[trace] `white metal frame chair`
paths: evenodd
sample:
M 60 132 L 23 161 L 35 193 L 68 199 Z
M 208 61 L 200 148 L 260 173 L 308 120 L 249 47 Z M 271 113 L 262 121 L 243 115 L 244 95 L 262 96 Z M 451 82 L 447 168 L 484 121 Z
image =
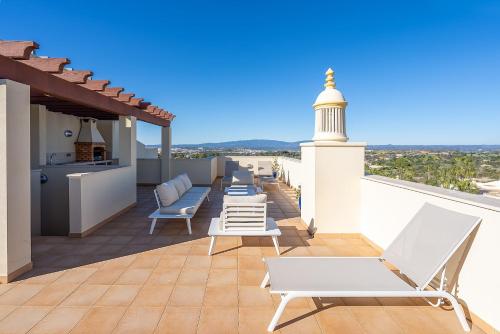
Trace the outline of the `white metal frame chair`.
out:
M 211 239 L 208 255 L 211 255 L 216 243 L 216 238 L 221 236 L 262 237 L 267 236 L 272 238 L 275 249 L 278 255 L 280 255 L 278 238 L 281 234 L 280 230 L 273 218 L 267 217 L 267 202 L 241 202 L 246 200 L 242 197 L 251 198 L 256 196 L 237 196 L 231 201 L 224 201 L 223 206 L 223 210 L 219 218 L 213 218 L 208 233 Z M 234 196 L 224 196 L 227 198 Z
M 267 272 L 260 288 L 265 288 L 270 281 L 270 293 L 279 293 L 282 299 L 268 327 L 268 331 L 273 331 L 288 302 L 295 298 L 306 297 L 406 297 L 437 298 L 438 302 L 430 305 L 439 306 L 447 299 L 453 307 L 457 317 L 464 330 L 468 332 L 470 328 L 461 305 L 457 302 L 455 286 L 448 285 L 447 274 L 448 263 L 455 253 L 459 253 L 462 264 L 479 225 L 482 219 L 449 210 L 426 203 L 406 226 L 387 249 L 381 257 L 310 257 L 266 258 Z M 384 260 L 397 267 L 405 280 L 391 271 L 384 264 Z M 431 283 L 437 278 L 439 284 L 435 288 Z M 458 270 L 453 274 L 458 275 L 461 265 L 452 269 Z M 460 248 L 462 253 L 456 252 Z

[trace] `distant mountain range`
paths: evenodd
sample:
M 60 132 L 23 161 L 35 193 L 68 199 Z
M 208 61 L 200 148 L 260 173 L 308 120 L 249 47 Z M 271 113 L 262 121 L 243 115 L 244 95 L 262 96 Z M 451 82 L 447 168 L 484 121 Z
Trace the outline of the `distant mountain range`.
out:
M 300 143 L 307 141 L 288 142 L 284 141 L 260 139 L 253 139 L 251 140 L 245 140 L 211 143 L 189 144 L 182 144 L 172 145 L 176 148 L 193 149 L 229 149 L 233 150 L 240 149 L 263 150 L 269 151 L 298 150 L 300 149 Z M 392 145 L 370 145 L 366 148 L 373 150 L 427 150 L 434 151 L 453 150 L 467 152 L 482 151 L 500 151 L 500 145 Z M 160 145 L 150 145 L 150 147 L 158 146 Z

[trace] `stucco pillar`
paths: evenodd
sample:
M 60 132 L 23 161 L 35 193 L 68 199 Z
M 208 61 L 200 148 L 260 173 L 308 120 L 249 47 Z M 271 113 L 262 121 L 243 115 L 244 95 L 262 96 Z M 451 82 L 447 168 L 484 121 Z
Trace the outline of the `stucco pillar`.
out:
M 161 182 L 165 182 L 170 179 L 171 167 L 171 127 L 162 127 L 161 132 L 161 157 L 160 155 L 161 163 Z
M 360 179 L 364 174 L 364 154 L 366 143 L 341 142 L 329 141 L 316 141 L 301 144 L 301 157 L 303 169 L 303 178 L 301 186 L 302 205 L 301 216 L 304 222 L 308 225 L 311 232 L 324 233 L 359 233 L 360 195 Z
M 0 79 L 0 282 L 4 283 L 10 281 L 21 274 L 31 269 L 32 265 L 31 260 L 31 209 L 30 137 L 30 87 L 10 80 Z
M 119 164 L 123 166 L 136 166 L 136 118 L 132 116 L 131 117 L 125 116 L 120 116 L 119 121 Z

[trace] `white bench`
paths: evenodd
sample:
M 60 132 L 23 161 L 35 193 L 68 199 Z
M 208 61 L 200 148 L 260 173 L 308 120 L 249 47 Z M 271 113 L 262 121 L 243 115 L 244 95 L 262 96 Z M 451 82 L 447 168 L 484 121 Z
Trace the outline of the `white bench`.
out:
M 196 213 L 199 207 L 203 202 L 205 198 L 209 201 L 208 195 L 211 189 L 210 187 L 192 187 L 178 200 L 168 207 L 162 207 L 157 190 L 154 188 L 155 199 L 159 208 L 147 217 L 152 220 L 149 234 L 152 234 L 158 219 L 176 219 L 174 218 L 186 219 L 186 223 L 189 234 L 192 234 L 191 223 L 191 219 Z

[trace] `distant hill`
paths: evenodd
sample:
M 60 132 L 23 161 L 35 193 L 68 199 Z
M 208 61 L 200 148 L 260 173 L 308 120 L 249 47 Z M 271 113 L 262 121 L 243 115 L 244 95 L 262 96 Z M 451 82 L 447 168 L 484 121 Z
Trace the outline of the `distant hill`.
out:
M 193 149 L 199 148 L 208 149 L 241 149 L 264 150 L 299 150 L 301 141 L 295 142 L 290 142 L 274 140 L 256 139 L 250 140 L 230 141 L 224 142 L 212 143 L 190 144 L 182 144 L 174 145 L 172 146 L 178 148 Z
M 172 145 L 176 148 L 195 149 L 226 149 L 230 150 L 241 149 L 259 150 L 276 151 L 287 150 L 291 151 L 296 150 L 300 150 L 300 143 L 307 141 L 288 142 L 284 141 L 260 139 L 253 139 L 251 140 L 245 140 L 211 143 L 189 144 L 182 144 Z M 387 145 L 368 145 L 367 149 L 374 150 L 418 150 L 441 151 L 450 151 L 452 150 L 465 152 L 486 151 L 500 151 L 500 145 L 393 145 L 389 144 Z M 160 145 L 149 145 L 149 147 L 157 147 Z

